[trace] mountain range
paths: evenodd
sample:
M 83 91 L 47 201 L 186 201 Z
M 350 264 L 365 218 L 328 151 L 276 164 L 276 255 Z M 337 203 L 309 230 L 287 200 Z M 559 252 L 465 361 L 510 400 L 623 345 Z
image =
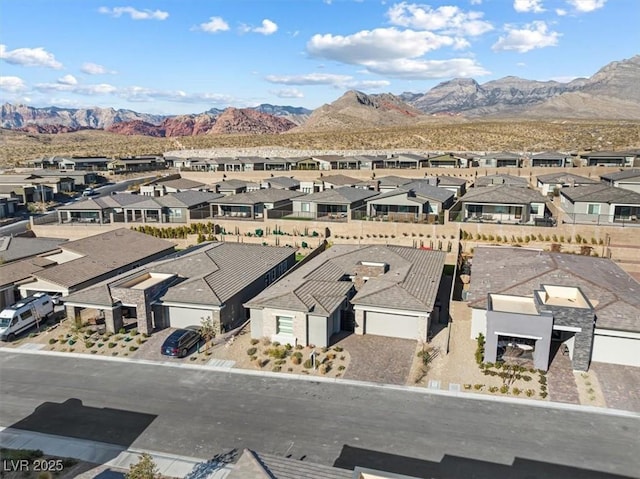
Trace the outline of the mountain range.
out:
M 2 128 L 16 129 L 33 133 L 61 133 L 83 129 L 102 129 L 121 134 L 165 137 L 209 134 L 254 133 L 259 134 L 325 130 L 356 129 L 415 125 L 433 118 L 452 117 L 463 119 L 495 118 L 542 119 L 609 119 L 640 120 L 640 54 L 629 59 L 610 63 L 589 78 L 578 78 L 566 83 L 554 81 L 536 81 L 510 76 L 481 84 L 472 79 L 454 79 L 439 84 L 425 93 L 381 94 L 368 95 L 358 91 L 349 91 L 333 102 L 312 111 L 305 108 L 264 104 L 251 108 L 211 109 L 200 114 L 171 116 L 154 115 L 110 108 L 70 109 L 52 107 L 38 108 L 22 105 L 3 104 L 0 110 L 0 124 Z

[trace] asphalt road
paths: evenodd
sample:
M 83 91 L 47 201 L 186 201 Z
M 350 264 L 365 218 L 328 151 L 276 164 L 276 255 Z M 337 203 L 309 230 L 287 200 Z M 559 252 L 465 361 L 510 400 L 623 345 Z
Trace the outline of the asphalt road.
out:
M 373 387 L 268 378 L 173 367 L 13 353 L 0 351 L 0 425 L 108 442 L 145 449 L 207 458 L 245 447 L 323 464 L 349 466 L 356 461 L 374 465 L 371 450 L 385 453 L 381 464 L 391 464 L 400 456 L 415 458 L 410 469 L 449 468 L 456 474 L 420 477 L 600 477 L 608 473 L 637 478 L 640 471 L 640 418 L 440 396 Z

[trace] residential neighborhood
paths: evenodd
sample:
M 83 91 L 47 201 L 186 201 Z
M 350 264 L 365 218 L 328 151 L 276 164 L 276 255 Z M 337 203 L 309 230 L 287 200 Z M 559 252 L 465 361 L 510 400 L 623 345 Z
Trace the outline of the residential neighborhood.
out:
M 21 330 L 8 319 L 3 352 L 30 350 L 59 357 L 105 359 L 170 368 L 175 365 L 203 372 L 259 375 L 266 384 L 279 378 L 350 384 L 392 385 L 422 392 L 493 400 L 639 412 L 640 402 L 635 385 L 640 384 L 640 242 L 640 197 L 636 188 L 638 158 L 621 153 L 619 163 L 612 154 L 586 156 L 547 152 L 532 154 L 503 152 L 481 155 L 458 153 L 339 156 L 323 155 L 299 158 L 184 158 L 152 155 L 111 160 L 103 158 L 54 158 L 32 162 L 32 168 L 1 176 L 3 229 L 24 222 L 24 233 L 4 236 L 0 244 L 0 307 L 9 314 L 22 300 L 46 293 L 53 303 L 53 313 L 43 316 L 31 311 Z M 248 447 L 237 459 L 235 474 L 260 466 L 270 471 L 297 466 Z M 338 472 L 308 463 L 309 473 L 340 477 Z

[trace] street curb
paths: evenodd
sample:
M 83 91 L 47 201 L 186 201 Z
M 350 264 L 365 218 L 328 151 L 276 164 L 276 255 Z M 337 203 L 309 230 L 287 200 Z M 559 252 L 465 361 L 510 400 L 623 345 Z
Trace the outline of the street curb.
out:
M 81 353 L 68 353 L 52 351 L 0 347 L 0 352 L 10 352 L 22 354 L 43 355 L 71 358 L 130 363 L 153 366 L 164 366 L 182 369 L 205 370 L 225 373 L 258 377 L 340 384 L 358 387 L 368 387 L 414 393 L 458 398 L 529 406 L 623 417 L 640 418 L 640 413 L 632 411 L 549 401 L 543 401 L 524 398 L 515 398 L 499 396 L 490 396 L 469 392 L 440 390 L 411 386 L 379 383 L 339 378 L 329 378 L 321 376 L 281 373 L 269 371 L 258 371 L 236 368 L 227 368 L 212 366 L 183 363 L 179 364 L 168 361 L 158 361 L 130 358 L 89 355 Z

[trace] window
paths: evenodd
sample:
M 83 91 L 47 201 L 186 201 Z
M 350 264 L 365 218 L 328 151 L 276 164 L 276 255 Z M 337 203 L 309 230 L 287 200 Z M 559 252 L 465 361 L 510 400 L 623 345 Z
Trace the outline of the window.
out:
M 285 316 L 276 316 L 276 333 L 279 334 L 289 335 L 293 336 L 293 318 Z
M 32 315 L 31 311 L 26 311 L 20 314 L 20 320 L 23 321 L 24 321 L 30 318 Z
M 301 211 L 304 212 L 309 212 L 310 210 L 310 204 L 308 203 L 301 203 Z
M 600 213 L 600 204 L 588 204 L 588 206 L 587 211 L 588 209 L 588 214 L 595 215 L 599 215 Z

